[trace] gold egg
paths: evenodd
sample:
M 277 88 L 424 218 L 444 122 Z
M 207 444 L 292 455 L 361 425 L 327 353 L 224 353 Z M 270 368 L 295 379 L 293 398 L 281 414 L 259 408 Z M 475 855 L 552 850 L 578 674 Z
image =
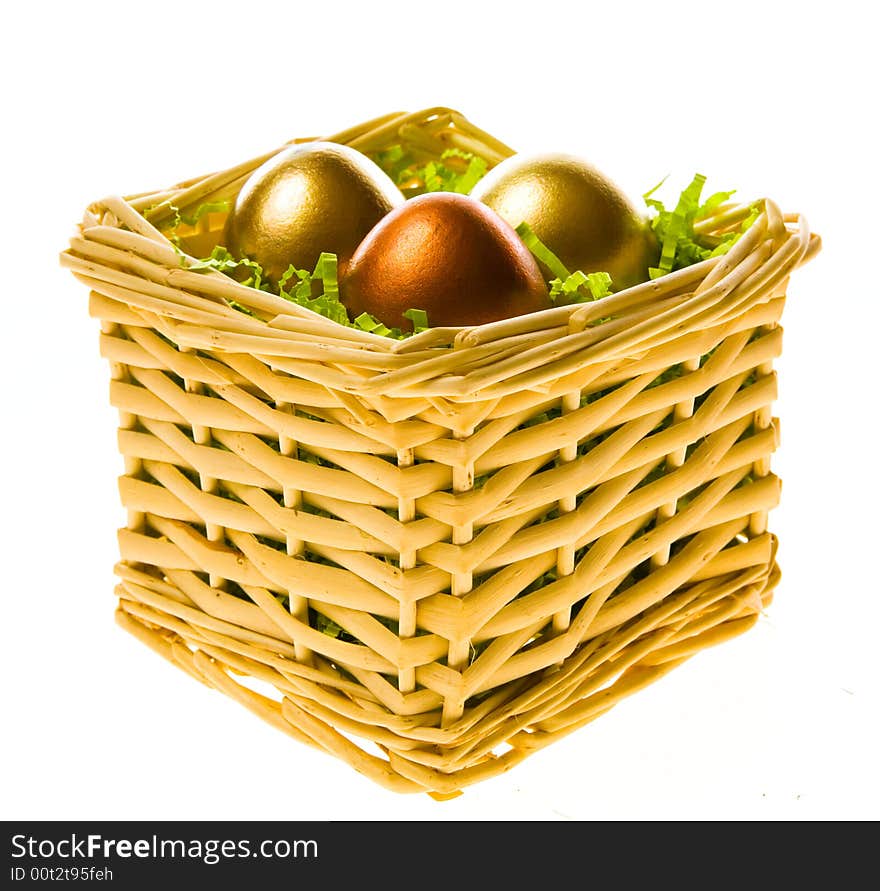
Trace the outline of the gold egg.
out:
M 246 257 L 260 264 L 268 280 L 276 282 L 292 264 L 299 269 L 313 270 L 322 251 L 336 253 L 341 272 L 362 239 L 383 216 L 404 202 L 404 196 L 387 174 L 363 154 L 347 146 L 328 142 L 313 142 L 292 146 L 283 150 L 254 171 L 240 191 L 228 218 L 224 232 L 225 246 L 237 258 Z
M 389 326 L 412 330 L 411 321 L 402 314 L 409 309 L 424 309 L 431 327 L 479 325 L 552 307 L 546 283 L 535 259 L 512 228 L 487 206 L 465 195 L 437 191 L 412 198 L 380 220 L 358 248 L 340 282 L 340 295 L 352 319 L 366 311 Z
M 646 216 L 639 213 L 624 192 L 594 166 L 579 157 L 561 152 L 513 156 L 500 163 L 476 184 L 470 195 L 492 208 L 514 228 L 525 221 L 539 238 L 561 261 L 570 272 L 578 270 L 587 273 L 604 271 L 610 273 L 615 291 L 648 280 L 648 267 L 658 264 L 659 248 Z M 550 279 L 554 275 L 542 264 L 545 275 Z

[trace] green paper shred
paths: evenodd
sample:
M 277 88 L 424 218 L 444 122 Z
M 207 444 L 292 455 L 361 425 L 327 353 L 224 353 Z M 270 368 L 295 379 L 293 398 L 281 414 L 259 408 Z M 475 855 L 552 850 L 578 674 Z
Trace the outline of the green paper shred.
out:
M 578 271 L 567 276 L 564 280 L 560 278 L 553 279 L 550 283 L 550 293 L 551 299 L 555 302 L 561 296 L 566 298 L 565 302 L 570 302 L 575 298 L 580 287 L 587 282 L 587 275 L 580 271 Z
M 283 274 L 274 288 L 264 280 L 264 274 L 260 265 L 246 258 L 236 259 L 224 246 L 216 246 L 209 257 L 190 263 L 187 267 L 194 271 L 218 270 L 228 274 L 238 269 L 246 269 L 249 274 L 242 284 L 272 293 L 342 325 L 394 339 L 402 339 L 411 335 L 398 327 L 391 328 L 367 313 L 363 313 L 352 321 L 340 297 L 338 282 L 338 260 L 335 254 L 327 252 L 320 255 L 313 271 L 298 269 L 292 264 Z M 412 309 L 403 314 L 413 322 L 414 334 L 429 328 L 427 314 L 421 309 Z M 254 317 L 252 311 L 237 301 L 230 299 L 226 302 L 233 308 Z M 181 253 L 181 263 L 186 264 L 186 259 Z
M 326 297 L 332 300 L 339 301 L 339 295 L 337 275 L 337 258 L 335 254 L 331 253 L 322 252 L 319 257 L 313 274 L 313 278 L 320 278 L 323 284 L 323 292 Z
M 228 201 L 219 201 L 217 202 L 207 202 L 199 205 L 194 213 L 189 216 L 180 213 L 175 210 L 180 221 L 191 226 L 195 226 L 206 214 L 215 213 L 228 212 L 230 205 Z
M 418 163 L 398 145 L 378 154 L 373 160 L 411 197 L 417 194 L 442 191 L 468 194 L 488 170 L 488 162 L 484 158 L 457 148 L 446 149 L 437 160 L 432 160 L 422 164 Z M 461 170 L 462 163 L 467 165 Z
M 201 203 L 191 215 L 183 214 L 180 209 L 172 204 L 167 205 L 172 215 L 170 221 L 161 225 L 163 232 L 171 239 L 176 238 L 177 234 L 176 230 L 183 224 L 195 226 L 206 214 L 227 212 L 231 206 L 227 200 L 209 202 Z M 142 215 L 148 220 L 160 207 L 165 207 L 164 203 L 145 208 Z
M 317 630 L 326 635 L 333 638 L 338 638 L 344 634 L 343 628 L 322 614 L 314 612 L 314 626 Z
M 254 317 L 255 315 L 252 311 L 243 305 L 232 299 L 228 299 L 227 302 L 230 307 L 249 316 Z
M 445 150 L 440 158 L 444 160 L 455 157 L 467 161 L 467 167 L 463 173 L 457 175 L 453 181 L 451 190 L 461 194 L 468 194 L 485 174 L 488 168 L 487 161 L 483 158 L 456 148 Z
M 526 221 L 522 221 L 515 230 L 531 253 L 546 266 L 554 276 L 564 281 L 569 278 L 570 274 L 566 267 L 552 251 L 543 244 Z
M 246 258 L 236 259 L 224 246 L 216 246 L 209 257 L 187 264 L 185 257 L 181 254 L 181 265 L 186 265 L 188 269 L 195 271 L 212 269 L 228 273 L 237 269 L 249 270 L 249 274 L 242 283 L 260 290 L 266 290 L 269 286 L 263 282 L 263 270 L 259 264 Z
M 698 234 L 694 227 L 696 222 L 709 216 L 720 206 L 734 195 L 734 191 L 717 191 L 701 202 L 701 194 L 706 181 L 706 175 L 698 173 L 680 194 L 674 209 L 668 210 L 663 202 L 652 196 L 665 183 L 665 179 L 642 196 L 649 210 L 654 212 L 651 224 L 661 247 L 658 265 L 648 270 L 652 280 L 676 270 L 724 253 L 729 250 L 754 221 L 759 213 L 758 207 L 753 205 L 749 215 L 737 230 L 717 235 Z
M 648 207 L 656 210 L 659 212 L 663 212 L 665 208 L 662 202 L 652 198 L 651 196 L 661 188 L 668 178 L 668 176 L 663 178 L 660 182 L 643 195 L 643 199 Z
M 606 272 L 594 272 L 586 276 L 586 283 L 595 301 L 610 295 L 612 280 L 610 275 Z
M 612 293 L 612 279 L 609 273 L 602 271 L 587 273 L 581 270 L 569 273 L 565 266 L 556 256 L 536 235 L 527 222 L 523 221 L 515 230 L 531 253 L 557 276 L 550 281 L 550 296 L 553 301 L 562 304 L 581 303 L 600 299 Z
M 361 330 L 383 336 L 391 336 L 393 330 L 367 312 L 363 312 L 353 320 L 352 326 Z
M 289 299 L 297 299 L 306 298 L 311 296 L 311 285 L 312 273 L 307 270 L 298 268 L 291 264 L 279 280 L 279 290 L 282 296 L 286 296 Z
M 418 333 L 421 331 L 428 330 L 429 326 L 427 314 L 424 310 L 412 308 L 402 313 L 404 317 L 411 321 L 414 333 Z
M 550 282 L 550 297 L 555 302 L 560 302 L 559 297 L 564 298 L 561 302 L 565 304 L 590 302 L 611 295 L 612 277 L 606 272 L 598 272 L 586 274 L 579 270 L 571 274 L 564 280 L 557 278 Z
M 374 331 L 380 324 L 373 316 L 366 312 L 363 312 L 353 320 L 353 326 L 365 331 Z

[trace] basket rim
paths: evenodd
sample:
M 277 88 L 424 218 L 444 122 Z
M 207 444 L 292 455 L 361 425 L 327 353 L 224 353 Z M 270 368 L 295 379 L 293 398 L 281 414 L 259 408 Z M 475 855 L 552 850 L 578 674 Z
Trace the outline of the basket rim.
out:
M 426 397 L 469 400 L 477 394 L 495 393 L 510 374 L 535 387 L 545 384 L 533 371 L 548 364 L 561 367 L 576 353 L 581 362 L 627 361 L 655 344 L 718 320 L 729 319 L 775 294 L 779 283 L 818 252 L 822 240 L 811 232 L 803 215 L 784 212 L 770 199 L 722 204 L 700 225 L 708 230 L 745 218 L 756 205 L 761 210 L 729 252 L 588 302 L 562 305 L 477 326 L 468 325 L 431 328 L 399 340 L 338 323 L 278 296 L 240 283 L 216 269 L 199 268 L 199 261 L 173 244 L 143 211 L 158 196 L 167 196 L 154 207 L 171 207 L 173 191 L 126 198 L 114 195 L 92 203 L 59 261 L 101 298 L 150 314 L 164 335 L 183 349 L 250 353 L 289 363 L 342 364 L 351 371 L 323 378 L 336 389 L 356 395 L 386 396 L 401 389 Z M 470 139 L 479 137 L 501 157 L 514 151 L 475 126 L 456 110 L 440 106 L 413 113 L 394 112 L 326 137 L 364 148 L 417 122 L 435 127 L 442 123 L 444 135 L 460 126 Z M 185 182 L 176 191 L 201 195 L 208 181 L 241 179 L 252 167 L 298 140 L 292 140 L 271 152 L 224 171 Z M 246 306 L 248 316 L 232 306 Z

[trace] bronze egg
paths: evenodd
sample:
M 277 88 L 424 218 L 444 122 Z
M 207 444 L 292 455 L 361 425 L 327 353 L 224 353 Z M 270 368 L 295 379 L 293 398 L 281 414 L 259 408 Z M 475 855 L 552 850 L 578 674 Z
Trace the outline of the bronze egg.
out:
M 365 310 L 388 326 L 411 330 L 413 325 L 402 315 L 408 308 L 423 309 L 432 327 L 477 325 L 552 307 L 544 278 L 536 261 L 514 230 L 489 207 L 465 195 L 437 191 L 412 198 L 379 221 L 355 252 L 340 283 L 340 296 L 353 319 Z
M 648 267 L 658 264 L 659 248 L 646 216 L 640 214 L 625 194 L 594 166 L 576 156 L 560 153 L 515 155 L 500 163 L 475 185 L 470 196 L 492 208 L 512 226 L 527 222 L 537 236 L 562 262 L 571 273 L 577 270 L 587 273 L 604 271 L 611 275 L 614 289 L 619 290 L 649 279 Z M 541 264 L 545 274 L 549 279 L 553 274 Z
M 344 145 L 326 142 L 314 142 L 292 146 L 282 151 L 255 170 L 241 189 L 229 216 L 224 233 L 225 246 L 237 258 L 247 257 L 261 265 L 268 280 L 276 282 L 292 263 L 299 269 L 313 270 L 321 252 L 335 252 L 342 270 L 362 239 L 382 217 L 406 199 L 390 178 L 371 160 L 361 153 Z

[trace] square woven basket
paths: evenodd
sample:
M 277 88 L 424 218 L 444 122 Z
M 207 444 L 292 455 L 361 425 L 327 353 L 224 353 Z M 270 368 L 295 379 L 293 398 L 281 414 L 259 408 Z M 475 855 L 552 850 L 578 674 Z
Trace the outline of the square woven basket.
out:
M 748 630 L 770 602 L 779 574 L 767 516 L 779 498 L 780 482 L 769 468 L 779 429 L 771 414 L 782 335 L 779 324 L 790 274 L 821 247 L 801 217 L 762 199 L 758 218 L 726 254 L 603 298 L 478 327 L 431 329 L 399 341 L 347 327 L 216 271 L 186 268 L 211 252 L 224 228 L 223 210 L 177 228 L 179 247 L 162 233 L 175 213 L 229 199 L 269 155 L 151 194 L 107 198 L 90 206 L 61 260 L 90 291 L 89 312 L 101 322 L 100 349 L 110 366 L 110 400 L 120 413 L 118 444 L 126 468 L 118 483 L 128 522 L 118 533 L 118 622 L 192 677 L 224 693 L 298 741 L 327 752 L 388 789 L 446 797 L 510 769 L 531 754 L 596 718 L 698 652 Z M 493 166 L 514 152 L 452 109 L 389 114 L 327 138 L 374 156 L 397 145 L 424 162 L 452 147 L 479 154 Z M 751 208 L 727 203 L 700 226 L 718 234 L 741 224 Z

